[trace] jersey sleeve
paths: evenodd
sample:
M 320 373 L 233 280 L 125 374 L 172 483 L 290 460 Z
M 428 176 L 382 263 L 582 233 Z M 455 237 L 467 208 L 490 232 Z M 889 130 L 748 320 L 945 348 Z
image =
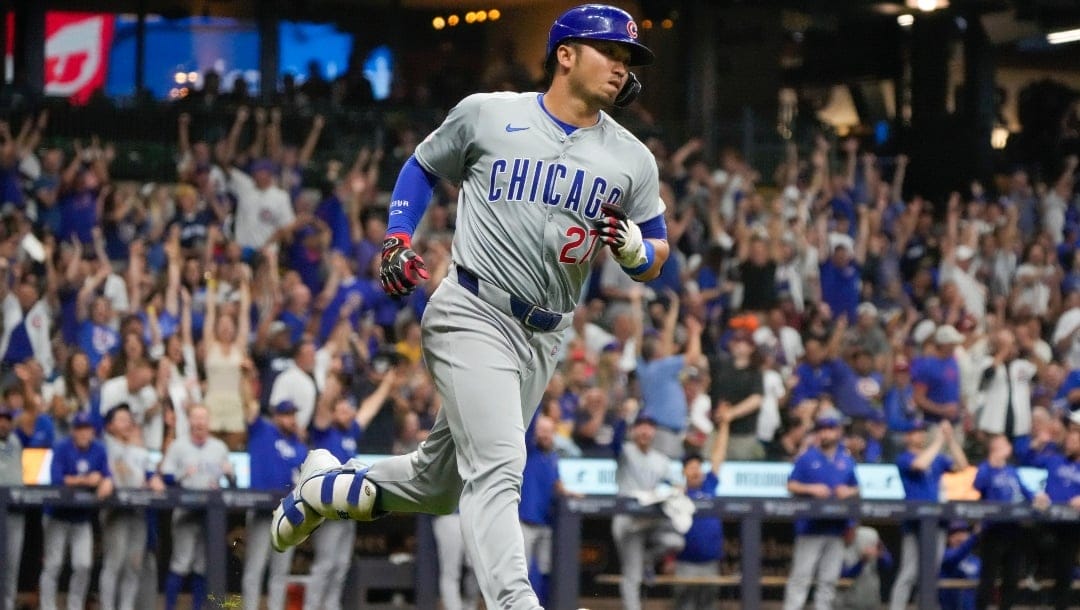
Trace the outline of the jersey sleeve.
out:
M 631 220 L 640 225 L 658 217 L 662 217 L 666 209 L 666 205 L 660 197 L 658 169 L 652 154 L 642 145 L 642 149 L 646 152 L 642 156 L 642 164 L 635 173 L 625 207 Z
M 415 149 L 414 156 L 423 168 L 432 173 L 455 183 L 460 183 L 465 175 L 465 171 L 469 163 L 468 155 L 483 102 L 487 97 L 482 94 L 474 94 L 465 98 L 452 109 L 442 124 L 425 138 Z

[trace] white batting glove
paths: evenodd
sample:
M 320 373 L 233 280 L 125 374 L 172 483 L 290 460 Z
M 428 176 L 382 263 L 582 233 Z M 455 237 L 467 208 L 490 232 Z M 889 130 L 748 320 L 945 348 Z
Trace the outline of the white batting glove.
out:
M 601 241 L 610 247 L 615 259 L 622 267 L 633 269 L 639 267 L 647 262 L 647 255 L 642 234 L 640 228 L 634 221 L 630 220 L 622 208 L 613 204 L 603 204 L 602 209 L 603 216 L 595 222 L 595 226 L 600 232 L 599 237 Z

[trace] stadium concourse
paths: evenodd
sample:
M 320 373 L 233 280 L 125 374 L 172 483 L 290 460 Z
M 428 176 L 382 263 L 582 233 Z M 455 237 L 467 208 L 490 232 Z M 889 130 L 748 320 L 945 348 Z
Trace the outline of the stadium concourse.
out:
M 875 480 L 903 500 L 983 499 L 1030 504 L 1076 504 L 1069 477 L 1080 454 L 1080 213 L 1076 192 L 1077 157 L 1061 155 L 1052 167 L 1020 163 L 988 185 L 956 176 L 967 187 L 935 201 L 905 192 L 906 155 L 878 158 L 869 143 L 820 132 L 789 145 L 766 177 L 734 148 L 704 151 L 701 139 L 670 143 L 655 128 L 643 136 L 658 164 L 672 254 L 658 279 L 638 285 L 607 255 L 594 267 L 585 298 L 563 340 L 561 364 L 540 405 L 543 416 L 530 433 L 530 458 L 579 465 L 580 479 L 562 481 L 565 494 L 653 492 L 632 488 L 623 443 L 664 459 L 664 483 L 686 483 L 693 494 L 758 495 L 844 497 Z M 407 300 L 385 296 L 376 278 L 392 178 L 433 123 L 383 128 L 393 141 L 340 156 L 319 147 L 329 120 L 297 99 L 284 108 L 231 105 L 198 92 L 176 109 L 175 175 L 165 183 L 112 179 L 117 149 L 111 142 L 50 139 L 47 112 L 0 124 L 0 255 L 3 332 L 0 342 L 0 458 L 23 454 L 2 464 L 0 484 L 48 483 L 94 489 L 104 498 L 126 487 L 206 489 L 236 486 L 279 491 L 277 481 L 257 481 L 266 440 L 297 433 L 296 458 L 332 426 L 339 427 L 355 455 L 402 455 L 423 442 L 440 406 L 420 354 L 419 323 L 429 297 L 450 269 L 457 191 L 442 182 L 413 242 L 432 277 Z M 69 562 L 75 575 L 61 592 L 104 580 L 134 595 L 204 595 L 207 544 L 185 510 L 152 518 L 143 551 L 119 560 L 108 555 L 115 536 L 146 535 L 143 513 L 99 512 L 85 508 L 47 510 L 40 535 L 34 511 L 8 514 L 7 538 L 26 542 L 3 567 L 19 602 L 33 604 Z M 591 609 L 626 607 L 632 593 L 618 583 L 642 581 L 646 608 L 698 602 L 686 584 L 698 575 L 738 575 L 738 535 L 661 498 L 675 518 L 584 531 L 586 569 Z M 776 523 L 765 529 L 769 603 L 807 595 L 801 571 L 834 556 L 843 572 L 835 603 L 906 606 L 920 565 L 911 528 L 813 520 L 797 527 Z M 1021 602 L 1069 604 L 1077 533 L 1069 527 L 949 522 L 940 529 L 941 577 L 972 583 L 941 595 L 945 608 L 1017 594 Z M 323 558 L 317 545 L 302 547 L 285 566 L 266 559 L 243 577 L 245 590 L 258 591 L 265 570 L 299 579 L 320 559 L 342 578 L 321 586 L 340 588 L 357 554 Z M 411 552 L 409 531 L 386 535 L 361 525 L 353 551 L 365 557 Z M 643 574 L 617 574 L 637 526 L 678 539 L 656 555 L 642 542 Z M 551 526 L 549 505 L 523 505 L 522 520 L 536 536 L 535 584 L 544 588 L 544 531 Z M 235 519 L 231 531 L 234 593 L 257 545 Z M 461 551 L 445 563 L 468 573 Z M 83 460 L 100 446 L 108 464 Z M 981 569 L 1001 576 L 977 587 Z M 298 134 L 281 127 L 305 116 Z M 120 527 L 117 516 L 135 517 L 135 527 Z M 551 494 L 530 488 L 530 467 L 522 494 Z

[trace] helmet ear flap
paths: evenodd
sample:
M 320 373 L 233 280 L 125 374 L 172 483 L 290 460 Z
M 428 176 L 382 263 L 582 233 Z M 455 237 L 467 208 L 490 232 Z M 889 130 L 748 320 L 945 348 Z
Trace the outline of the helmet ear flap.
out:
M 641 92 L 642 88 L 642 84 L 633 72 L 628 72 L 627 80 L 614 101 L 614 106 L 618 108 L 625 108 L 634 102 Z

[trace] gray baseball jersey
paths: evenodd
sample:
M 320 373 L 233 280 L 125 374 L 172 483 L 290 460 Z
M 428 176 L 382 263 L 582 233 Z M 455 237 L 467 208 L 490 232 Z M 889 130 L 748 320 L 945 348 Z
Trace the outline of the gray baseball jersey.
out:
M 657 450 L 651 448 L 646 452 L 642 452 L 638 446 L 631 442 L 625 442 L 618 460 L 616 474 L 617 493 L 624 496 L 631 495 L 637 492 L 650 492 L 655 490 L 670 474 L 672 462 L 670 458 Z
M 111 435 L 107 434 L 105 438 L 105 444 L 114 485 L 118 488 L 139 488 L 145 485 L 147 472 L 152 470 L 150 459 L 147 450 L 143 447 L 124 442 Z
M 0 439 L 0 485 L 7 486 L 20 486 L 23 482 L 22 455 L 22 445 L 17 435 L 12 431 L 6 439 Z
M 188 439 L 175 440 L 169 447 L 162 461 L 161 468 L 162 475 L 172 475 L 180 486 L 189 489 L 216 489 L 224 472 L 224 465 L 228 460 L 228 449 L 222 441 L 211 436 L 204 444 L 198 446 Z
M 638 224 L 661 215 L 665 208 L 659 197 L 658 169 L 651 152 L 638 140 L 604 112 L 595 126 L 577 129 L 568 135 L 542 107 L 540 93 L 480 93 L 465 98 L 450 112 L 445 122 L 418 146 L 414 156 L 426 170 L 461 185 L 456 231 L 452 251 L 453 260 L 487 281 L 527 301 L 559 312 L 571 311 L 576 304 L 591 263 L 599 251 L 598 234 L 590 222 L 600 217 L 602 203 L 620 204 Z

